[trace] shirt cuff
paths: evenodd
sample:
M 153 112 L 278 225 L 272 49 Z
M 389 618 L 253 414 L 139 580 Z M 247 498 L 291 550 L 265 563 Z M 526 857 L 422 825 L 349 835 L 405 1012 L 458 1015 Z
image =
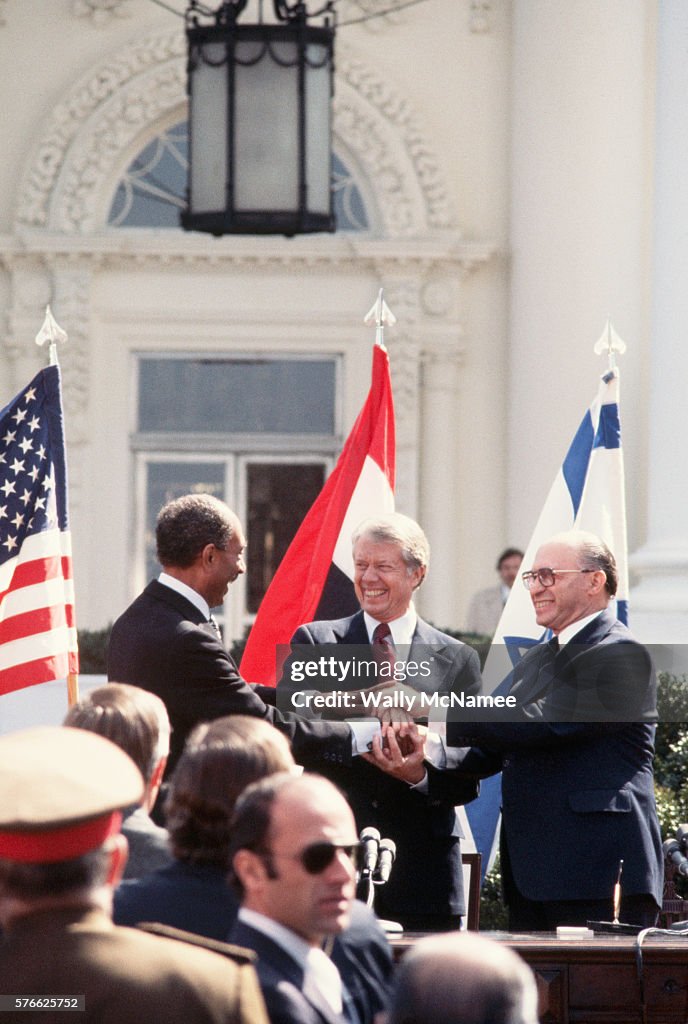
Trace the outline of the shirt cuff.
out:
M 446 726 L 442 723 L 433 723 L 433 730 L 428 731 L 425 738 L 425 760 L 438 769 L 443 770 L 447 767 L 448 760 L 445 739 L 442 735 L 442 731 L 446 735 Z
M 426 770 L 423 778 L 419 782 L 414 784 L 410 784 L 410 789 L 414 790 L 424 795 L 428 794 L 429 785 L 428 778 L 428 774 Z
M 376 718 L 363 720 L 349 721 L 348 723 L 352 733 L 352 756 L 356 756 L 372 750 L 372 741 L 375 736 L 381 736 L 381 729 L 379 720 Z

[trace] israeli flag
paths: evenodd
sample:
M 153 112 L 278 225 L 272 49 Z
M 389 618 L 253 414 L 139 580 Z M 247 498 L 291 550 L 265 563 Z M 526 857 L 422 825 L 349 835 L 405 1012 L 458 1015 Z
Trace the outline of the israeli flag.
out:
M 601 537 L 615 555 L 618 569 L 617 617 L 627 625 L 628 601 L 627 539 L 624 490 L 624 473 L 619 410 L 619 370 L 613 366 L 601 379 L 597 395 L 585 414 L 552 486 L 525 552 L 523 564 L 524 570 L 532 567 L 537 549 L 554 534 L 572 529 L 591 531 Z M 508 691 L 513 668 L 530 647 L 547 639 L 552 635 L 537 624 L 529 593 L 517 578 L 502 614 L 483 671 L 484 692 L 492 692 L 500 688 Z M 482 853 L 485 871 L 492 864 L 496 848 L 501 792 L 500 776 L 483 780 L 480 798 L 465 808 L 475 848 Z

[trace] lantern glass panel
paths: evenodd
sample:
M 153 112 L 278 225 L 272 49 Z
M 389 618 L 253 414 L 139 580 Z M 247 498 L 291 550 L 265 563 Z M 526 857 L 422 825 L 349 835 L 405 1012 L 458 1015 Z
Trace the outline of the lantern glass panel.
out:
M 238 211 L 295 210 L 299 205 L 298 121 L 299 115 L 297 48 L 293 43 L 273 42 L 267 47 L 255 42 L 240 42 L 236 47 L 235 94 L 234 208 Z M 246 60 L 253 60 L 263 47 L 265 51 L 258 63 L 246 64 Z M 273 59 L 272 52 L 279 59 L 279 64 Z
M 227 63 L 224 58 L 225 48 L 223 43 L 205 44 L 196 54 L 196 65 L 192 75 L 190 106 L 190 122 L 193 127 L 191 143 L 190 194 L 190 207 L 194 214 L 224 209 L 226 200 L 228 107 Z
M 306 84 L 306 180 L 308 184 L 308 193 L 306 199 L 306 208 L 311 213 L 327 215 L 330 211 L 331 170 L 330 147 L 330 105 L 331 73 L 327 48 L 321 45 L 311 44 L 307 47 Z

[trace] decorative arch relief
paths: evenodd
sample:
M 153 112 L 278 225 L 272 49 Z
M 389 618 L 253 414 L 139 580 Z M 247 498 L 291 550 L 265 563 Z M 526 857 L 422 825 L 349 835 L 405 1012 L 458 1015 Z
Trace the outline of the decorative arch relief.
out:
M 146 131 L 183 113 L 186 104 L 185 41 L 183 32 L 176 30 L 138 41 L 80 80 L 54 111 L 20 184 L 15 228 L 36 228 L 66 234 L 86 235 L 101 229 L 106 222 L 109 205 L 125 160 L 146 137 Z M 423 135 L 418 119 L 405 97 L 396 92 L 371 69 L 339 46 L 334 106 L 334 134 L 343 151 L 349 152 L 368 180 L 362 183 L 372 198 L 377 217 L 376 234 L 386 237 L 407 237 L 457 226 L 438 160 Z

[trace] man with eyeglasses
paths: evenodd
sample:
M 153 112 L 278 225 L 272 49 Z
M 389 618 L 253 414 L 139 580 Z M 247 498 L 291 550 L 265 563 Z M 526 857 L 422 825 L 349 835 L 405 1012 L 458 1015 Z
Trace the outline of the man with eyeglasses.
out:
M 230 940 L 257 952 L 257 971 L 271 1022 L 280 1024 L 357 1024 L 358 1014 L 334 964 L 321 949 L 326 938 L 336 936 L 347 926 L 355 893 L 357 835 L 353 815 L 343 795 L 328 780 L 315 776 L 281 773 L 250 785 L 238 800 L 232 822 L 229 856 L 230 882 L 242 902 L 237 921 L 230 932 Z
M 531 649 L 517 666 L 509 693 L 518 700 L 510 719 L 476 722 L 446 721 L 448 747 L 475 746 L 455 759 L 463 770 L 486 776 L 502 771 L 502 809 L 501 862 L 511 930 L 548 931 L 560 924 L 585 925 L 588 920 L 612 920 L 612 894 L 623 860 L 621 921 L 646 926 L 653 925 L 662 899 L 663 871 L 662 848 L 654 796 L 653 763 L 656 710 L 656 679 L 648 650 L 637 642 L 609 607 L 618 587 L 615 556 L 597 536 L 577 530 L 555 536 L 537 551 L 532 568 L 521 575 L 530 595 L 538 624 L 551 633 L 552 639 Z

